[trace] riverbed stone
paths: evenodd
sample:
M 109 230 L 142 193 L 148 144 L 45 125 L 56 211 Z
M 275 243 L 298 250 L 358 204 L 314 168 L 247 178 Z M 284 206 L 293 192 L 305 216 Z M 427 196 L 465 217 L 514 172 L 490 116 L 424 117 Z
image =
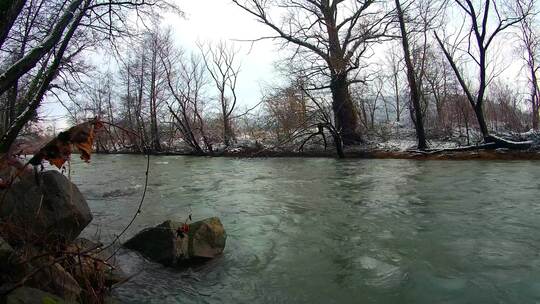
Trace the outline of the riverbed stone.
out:
M 21 227 L 14 233 L 9 236 L 21 239 L 16 241 L 34 241 L 39 240 L 44 242 L 59 241 L 73 241 L 92 220 L 92 215 L 86 201 L 76 185 L 74 184 L 58 171 L 44 171 L 35 175 L 31 174 L 26 175 L 7 189 L 0 192 L 4 198 L 0 208 L 0 220 L 10 223 L 12 227 Z M 13 240 L 8 240 L 11 244 Z
M 139 252 L 146 257 L 152 260 L 168 266 L 182 266 L 189 265 L 190 261 L 215 258 L 223 252 L 226 241 L 226 233 L 221 222 L 217 217 L 209 218 L 190 224 L 187 232 L 183 229 L 184 223 L 169 220 L 157 226 L 145 229 L 126 242 L 125 247 Z

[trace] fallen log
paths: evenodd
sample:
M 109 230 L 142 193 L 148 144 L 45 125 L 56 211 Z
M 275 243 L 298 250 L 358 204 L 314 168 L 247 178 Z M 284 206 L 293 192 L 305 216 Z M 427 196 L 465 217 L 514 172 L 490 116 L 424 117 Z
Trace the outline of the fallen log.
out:
M 495 149 L 502 148 L 504 148 L 516 150 L 525 150 L 529 149 L 533 145 L 533 141 L 524 141 L 518 142 L 505 139 L 494 135 L 489 136 L 485 138 L 485 143 L 494 143 L 495 145 Z

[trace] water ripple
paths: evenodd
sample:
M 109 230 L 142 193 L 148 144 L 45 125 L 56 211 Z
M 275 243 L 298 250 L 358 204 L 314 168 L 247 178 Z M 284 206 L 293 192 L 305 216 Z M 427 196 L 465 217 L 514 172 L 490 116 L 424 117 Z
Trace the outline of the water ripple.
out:
M 126 237 L 133 235 L 138 230 L 170 218 L 183 220 L 192 212 L 195 220 L 211 216 L 220 216 L 228 232 L 226 251 L 222 257 L 205 265 L 181 271 L 168 269 L 148 261 L 129 251 L 122 251 L 121 260 L 126 272 L 139 275 L 115 291 L 122 302 L 129 303 L 522 303 L 540 303 L 540 245 L 539 162 L 429 162 L 394 160 L 272 159 L 241 159 L 164 156 L 154 158 L 151 166 L 150 187 L 142 213 Z M 84 234 L 110 238 L 123 228 L 135 210 L 144 180 L 144 159 L 138 155 L 106 156 L 97 155 L 89 166 L 74 160 L 72 178 L 89 200 L 95 218 Z

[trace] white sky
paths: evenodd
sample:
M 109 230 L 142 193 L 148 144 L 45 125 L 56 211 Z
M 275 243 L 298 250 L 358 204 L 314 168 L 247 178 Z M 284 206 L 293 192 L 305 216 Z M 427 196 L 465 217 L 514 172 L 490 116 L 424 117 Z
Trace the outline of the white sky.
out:
M 169 14 L 164 16 L 163 25 L 172 27 L 174 38 L 179 46 L 187 50 L 197 50 L 196 42 L 217 42 L 221 40 L 233 43 L 240 48 L 240 52 L 237 56 L 241 65 L 241 70 L 238 80 L 239 105 L 250 106 L 257 104 L 261 96 L 261 87 L 266 83 L 272 82 L 276 76 L 273 66 L 274 62 L 279 56 L 276 55 L 277 47 L 274 41 L 259 41 L 253 44 L 247 41 L 238 41 L 257 38 L 269 32 L 267 28 L 255 21 L 253 17 L 235 5 L 229 0 L 177 0 L 180 7 L 185 13 L 185 18 L 181 18 L 176 15 Z

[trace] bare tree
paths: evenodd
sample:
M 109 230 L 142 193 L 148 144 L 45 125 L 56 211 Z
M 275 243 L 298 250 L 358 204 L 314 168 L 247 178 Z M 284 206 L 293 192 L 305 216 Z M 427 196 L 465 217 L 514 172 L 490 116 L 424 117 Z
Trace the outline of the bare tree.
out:
M 125 109 L 123 115 L 129 127 L 137 131 L 141 136 L 143 146 L 155 153 L 162 151 L 161 128 L 163 105 L 169 97 L 166 72 L 166 68 L 162 59 L 169 50 L 172 43 L 170 31 L 161 29 L 156 25 L 142 33 L 138 44 L 134 44 L 121 61 L 121 76 L 126 87 L 123 108 Z M 109 122 L 113 123 L 114 115 L 110 115 Z
M 384 83 L 389 85 L 391 87 L 386 89 L 387 92 L 394 97 L 393 102 L 389 104 L 393 108 L 395 115 L 395 122 L 400 123 L 402 119 L 402 113 L 405 107 L 402 102 L 401 96 L 402 86 L 402 81 L 401 76 L 403 73 L 402 59 L 399 52 L 396 47 L 393 46 L 389 48 L 385 58 L 388 65 L 389 70 L 386 74 L 387 81 Z M 389 105 L 385 104 L 385 108 Z
M 69 4 L 65 11 L 59 20 L 51 30 L 50 34 L 43 40 L 39 46 L 34 48 L 22 58 L 14 63 L 0 74 L 0 94 L 4 93 L 9 87 L 13 85 L 16 81 L 30 70 L 35 67 L 44 56 L 48 54 L 50 50 L 54 47 L 62 40 L 64 32 L 68 29 L 68 26 L 76 15 L 80 5 L 83 4 L 83 0 L 72 0 Z M 90 4 L 88 0 L 84 5 L 84 10 L 88 9 Z M 76 23 L 75 30 L 79 25 L 81 17 Z M 79 13 L 84 12 L 82 9 Z
M 122 108 L 123 110 L 120 115 L 121 125 L 131 130 L 136 130 L 140 137 L 129 136 L 129 149 L 135 151 L 144 152 L 143 147 L 146 146 L 143 120 L 142 113 L 142 90 L 144 78 L 140 68 L 138 68 L 139 61 L 132 58 L 126 54 L 127 60 L 123 61 L 119 71 L 122 85 L 125 93 L 122 96 Z
M 520 33 L 520 47 L 527 71 L 530 88 L 530 95 L 529 99 L 531 106 L 532 129 L 539 130 L 540 101 L 540 89 L 538 81 L 538 75 L 540 68 L 540 35 L 538 32 L 536 20 L 536 14 L 529 14 L 527 13 L 533 9 L 534 2 L 530 2 L 525 0 L 516 0 L 516 12 L 523 17 L 520 23 L 521 32 Z
M 47 35 L 38 35 L 40 38 L 25 46 L 18 59 L 2 68 L 0 75 L 0 95 L 17 86 L 22 77 L 28 77 L 24 90 L 24 96 L 19 97 L 24 106 L 17 114 L 15 119 L 10 119 L 9 126 L 5 131 L 0 141 L 0 152 L 5 154 L 21 130 L 36 114 L 37 110 L 46 94 L 59 85 L 52 83 L 58 78 L 62 76 L 63 71 L 80 72 L 73 64 L 82 51 L 90 47 L 90 43 L 86 42 L 82 38 L 98 37 L 102 41 L 111 41 L 120 36 L 127 35 L 131 29 L 128 24 L 130 19 L 129 14 L 136 9 L 139 17 L 151 15 L 155 12 L 154 8 L 162 8 L 169 5 L 163 0 L 150 2 L 143 0 L 115 1 L 108 0 L 38 0 L 29 2 L 29 6 L 37 4 L 54 8 L 52 9 L 33 11 L 34 17 L 40 17 L 47 20 L 39 30 Z M 2 47 L 19 37 L 15 37 L 14 24 L 18 23 L 17 19 L 32 17 L 28 14 L 20 14 L 26 10 L 18 8 L 14 10 L 9 9 L 6 16 L 11 17 L 16 16 L 14 22 L 8 21 L 0 24 L 0 33 L 7 31 L 8 35 L 2 42 Z M 78 41 L 75 37 L 82 37 Z
M 401 38 L 405 63 L 407 72 L 407 77 L 409 85 L 411 102 L 411 117 L 415 126 L 418 142 L 418 149 L 423 150 L 427 149 L 427 144 L 424 126 L 424 117 L 421 106 L 421 88 L 419 85 L 412 58 L 409 41 L 409 34 L 407 30 L 404 12 L 401 6 L 400 0 L 395 0 L 396 10 L 400 26 Z
M 385 35 L 391 23 L 387 22 L 388 12 L 383 9 L 382 2 L 371 0 L 358 1 L 340 0 L 241 0 L 233 0 L 234 3 L 257 18 L 259 22 L 263 23 L 275 32 L 278 36 L 266 38 L 278 38 L 296 47 L 296 55 L 302 53 L 306 56 L 313 57 L 310 61 L 315 62 L 320 59 L 323 63 L 314 69 L 323 73 L 330 79 L 328 87 L 332 94 L 332 105 L 337 129 L 341 132 L 345 144 L 350 144 L 361 141 L 357 111 L 351 98 L 349 90 L 349 85 L 360 80 L 352 78 L 350 74 L 361 66 L 362 60 L 368 51 L 371 43 L 378 41 Z M 280 23 L 272 18 L 273 10 L 277 10 L 276 15 L 285 16 Z
M 432 48 L 426 53 L 427 58 L 424 71 L 424 87 L 423 89 L 425 94 L 431 96 L 434 103 L 436 117 L 434 118 L 435 122 L 435 127 L 440 131 L 447 132 L 445 131 L 451 130 L 450 125 L 452 124 L 451 117 L 451 113 L 446 113 L 451 94 L 459 84 L 457 82 L 450 66 L 443 53 Z
M 236 57 L 238 50 L 232 45 L 228 45 L 222 41 L 215 45 L 211 45 L 206 48 L 202 45 L 199 45 L 206 68 L 213 81 L 214 85 L 218 92 L 218 99 L 220 107 L 223 131 L 223 141 L 227 147 L 234 138 L 232 126 L 232 115 L 237 104 L 237 96 L 236 91 L 237 81 L 240 70 L 240 66 Z
M 512 131 L 516 131 L 521 132 L 525 131 L 525 125 L 527 121 L 521 109 L 522 107 L 522 101 L 521 94 L 514 89 L 508 82 L 503 82 L 497 79 L 493 84 L 490 90 L 489 98 L 486 101 L 486 116 L 489 117 L 492 129 L 505 132 Z
M 143 42 L 143 48 L 149 52 L 148 56 L 149 58 L 148 66 L 149 78 L 148 98 L 149 104 L 150 130 L 151 146 L 153 151 L 157 152 L 161 151 L 160 133 L 158 126 L 158 113 L 161 100 L 165 99 L 164 93 L 166 86 L 166 72 L 161 59 L 165 55 L 163 54 L 171 43 L 169 31 L 163 32 L 156 28 L 149 33 L 145 42 Z
M 13 21 L 11 33 L 12 38 L 8 39 L 8 43 L 3 48 L 7 54 L 5 58 L 7 64 L 13 64 L 22 59 L 25 54 L 28 47 L 32 46 L 35 41 L 40 38 L 40 32 L 47 28 L 38 25 L 45 22 L 40 18 L 42 14 L 38 14 L 41 10 L 56 9 L 54 5 L 50 7 L 39 1 L 30 1 L 19 14 L 21 17 Z M 19 113 L 18 108 L 23 105 L 18 104 L 21 89 L 24 85 L 25 79 L 20 78 L 15 80 L 4 95 L 5 99 L 3 106 L 4 110 L 3 123 L 3 128 L 2 133 L 9 128 Z
M 21 11 L 23 10 L 26 0 L 15 0 L 13 1 L 6 1 L 0 5 L 0 49 L 8 36 L 10 30 Z
M 72 119 L 74 124 L 86 121 L 90 118 L 98 117 L 104 121 L 110 122 L 114 124 L 115 119 L 114 116 L 113 104 L 114 92 L 114 82 L 113 75 L 109 73 L 105 73 L 105 74 L 92 81 L 87 88 L 87 92 L 84 92 L 84 97 L 81 102 L 72 105 L 72 109 L 70 111 L 73 115 Z M 109 152 L 117 150 L 117 139 L 110 125 L 105 125 L 104 128 L 107 132 L 100 132 L 96 138 L 96 152 Z
M 84 7 L 75 15 L 74 19 L 62 40 L 56 51 L 50 57 L 54 57 L 50 65 L 44 64 L 39 70 L 37 75 L 31 82 L 25 98 L 28 102 L 28 106 L 13 122 L 0 140 L 0 153 L 6 153 L 13 142 L 26 123 L 30 120 L 39 106 L 43 97 L 49 88 L 50 84 L 56 76 L 56 72 L 60 66 L 63 57 L 69 45 L 70 41 L 78 27 L 84 15 L 86 9 L 89 5 L 89 1 L 86 1 Z M 4 73 L 5 77 L 0 76 L 0 78 L 5 80 L 7 84 L 6 88 L 23 75 L 22 73 L 16 77 L 9 77 L 12 74 Z M 12 65 L 7 71 L 14 70 L 16 74 L 21 72 L 16 66 L 22 61 L 18 61 L 15 65 L 15 69 Z M 34 56 L 30 56 L 31 61 L 33 61 Z M 70 11 L 70 15 L 74 15 L 74 12 Z M 40 52 L 30 52 L 30 54 Z M 21 64 L 23 67 L 27 64 Z
M 278 142 L 290 140 L 297 136 L 298 131 L 306 129 L 307 123 L 307 98 L 302 89 L 301 82 L 295 81 L 284 87 L 275 88 L 265 94 L 263 101 L 264 108 L 268 113 L 268 121 L 272 126 L 271 130 L 275 132 Z
M 504 1 L 490 0 L 484 0 L 477 2 L 470 0 L 453 0 L 457 7 L 464 15 L 469 27 L 469 31 L 465 37 L 465 43 L 464 52 L 473 62 L 477 69 L 477 77 L 473 80 L 474 86 L 468 83 L 464 73 L 459 67 L 455 57 L 447 44 L 446 45 L 436 32 L 435 37 L 439 45 L 443 51 L 453 70 L 475 113 L 481 133 L 485 141 L 489 141 L 489 132 L 483 109 L 486 96 L 487 89 L 494 76 L 489 69 L 489 55 L 490 51 L 494 46 L 495 39 L 502 33 L 510 27 L 519 23 L 531 12 L 527 11 L 520 15 L 514 14 L 508 10 Z M 477 92 L 472 92 L 475 87 Z
M 352 94 L 355 101 L 356 101 L 360 111 L 360 120 L 366 130 L 375 131 L 376 115 L 377 112 L 380 108 L 380 103 L 383 98 L 382 92 L 384 84 L 384 79 L 380 76 L 378 76 L 368 84 L 363 84 L 356 86 L 352 89 Z
M 167 107 L 177 129 L 180 133 L 183 140 L 196 154 L 204 155 L 213 153 L 213 145 L 206 131 L 206 124 L 204 118 L 205 103 L 204 96 L 204 92 L 208 84 L 208 80 L 206 76 L 207 71 L 204 62 L 200 56 L 192 55 L 187 58 L 182 52 L 169 45 L 167 50 L 161 59 L 164 63 L 166 74 L 166 80 L 173 102 L 171 103 L 167 102 Z

